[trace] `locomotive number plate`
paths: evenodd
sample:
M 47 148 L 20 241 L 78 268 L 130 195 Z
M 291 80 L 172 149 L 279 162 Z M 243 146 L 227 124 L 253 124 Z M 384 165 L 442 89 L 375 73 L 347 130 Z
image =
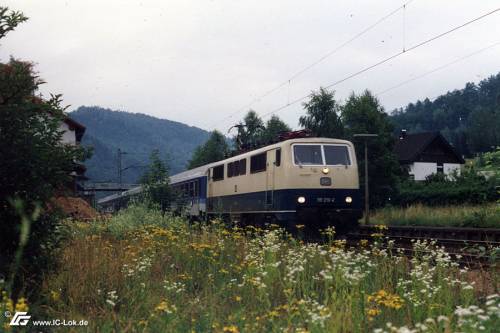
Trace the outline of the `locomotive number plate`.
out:
M 335 198 L 333 197 L 318 197 L 317 200 L 318 203 L 333 203 L 335 200 Z
M 325 186 L 330 186 L 332 185 L 332 181 L 330 177 L 321 177 L 320 180 L 320 185 Z

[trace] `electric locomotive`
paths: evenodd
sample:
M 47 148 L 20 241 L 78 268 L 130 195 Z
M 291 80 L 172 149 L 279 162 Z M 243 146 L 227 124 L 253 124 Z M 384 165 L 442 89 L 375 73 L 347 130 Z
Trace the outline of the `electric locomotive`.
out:
M 209 218 L 215 216 L 221 216 L 245 224 L 257 224 L 265 222 L 275 223 L 286 227 L 301 224 L 314 228 L 322 228 L 332 225 L 338 229 L 345 230 L 357 226 L 357 221 L 362 215 L 362 205 L 359 187 L 358 169 L 354 146 L 351 142 L 339 139 L 306 137 L 290 139 L 273 144 L 226 159 L 174 175 L 170 179 L 172 186 L 185 194 L 188 199 L 187 209 L 190 216 L 194 218 Z

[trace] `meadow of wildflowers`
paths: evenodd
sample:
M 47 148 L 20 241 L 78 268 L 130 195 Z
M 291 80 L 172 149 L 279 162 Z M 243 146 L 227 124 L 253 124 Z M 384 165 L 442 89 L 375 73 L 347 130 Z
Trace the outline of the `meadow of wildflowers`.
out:
M 496 267 L 470 270 L 459 266 L 451 256 L 431 242 L 414 242 L 416 255 L 409 259 L 382 236 L 375 242 L 362 241 L 356 248 L 347 248 L 345 242 L 335 239 L 333 229 L 324 231 L 324 241 L 319 243 L 303 242 L 274 225 L 264 230 L 255 227 L 227 228 L 217 221 L 189 224 L 185 220 L 135 206 L 108 220 L 91 223 L 72 223 L 68 240 L 61 251 L 59 269 L 44 280 L 42 302 L 29 306 L 38 307 L 45 318 L 88 319 L 90 326 L 72 330 L 95 332 L 368 332 L 498 332 L 500 325 L 500 298 L 497 293 L 500 285 Z M 4 295 L 0 307 L 14 308 L 14 302 Z

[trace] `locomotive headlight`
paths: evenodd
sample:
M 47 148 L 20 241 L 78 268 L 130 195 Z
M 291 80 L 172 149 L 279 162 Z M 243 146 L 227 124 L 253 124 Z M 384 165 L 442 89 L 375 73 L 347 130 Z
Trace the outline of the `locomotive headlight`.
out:
M 305 203 L 306 200 L 305 197 L 301 196 L 299 198 L 298 196 L 297 202 L 301 204 Z
M 350 204 L 351 202 L 352 204 L 352 197 L 348 196 L 345 198 L 345 202 Z
M 329 168 L 326 167 L 322 169 L 323 174 L 325 174 L 325 175 L 329 173 L 330 169 L 329 171 Z

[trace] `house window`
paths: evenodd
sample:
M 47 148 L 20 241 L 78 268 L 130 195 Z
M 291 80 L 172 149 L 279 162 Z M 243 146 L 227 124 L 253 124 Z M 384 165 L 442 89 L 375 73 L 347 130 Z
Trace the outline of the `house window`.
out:
M 257 155 L 251 156 L 250 168 L 250 172 L 253 173 L 262 172 L 266 170 L 267 157 L 267 153 L 265 152 Z
M 443 174 L 444 172 L 444 170 L 443 163 L 437 163 L 437 173 L 439 174 Z
M 212 180 L 215 181 L 219 181 L 224 179 L 224 165 L 220 165 L 213 168 L 212 169 Z

